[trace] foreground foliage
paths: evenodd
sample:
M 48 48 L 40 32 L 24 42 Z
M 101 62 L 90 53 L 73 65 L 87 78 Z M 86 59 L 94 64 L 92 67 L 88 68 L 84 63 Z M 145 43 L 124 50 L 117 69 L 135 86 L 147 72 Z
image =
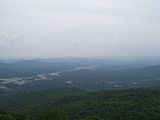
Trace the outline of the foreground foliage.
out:
M 37 94 L 28 95 L 24 98 L 19 96 L 17 103 L 14 100 L 7 103 L 11 105 L 11 103 L 15 105 L 19 103 L 19 106 L 15 107 L 14 110 L 8 109 L 9 110 L 21 113 L 22 114 L 26 114 L 26 117 L 19 115 L 4 112 L 0 112 L 0 120 L 24 120 L 29 117 L 32 120 L 159 120 L 160 116 L 160 89 L 133 89 L 127 90 L 111 91 L 89 92 L 78 90 L 67 90 L 63 89 L 58 95 L 55 91 L 41 94 L 41 98 L 39 99 Z M 30 104 L 26 103 L 29 99 Z M 27 98 L 27 101 L 24 100 Z M 33 96 L 37 95 L 37 97 Z M 20 107 L 22 108 L 17 108 Z M 6 109 L 7 111 L 7 106 Z
M 0 120 L 27 120 L 25 116 L 11 113 L 3 112 L 5 111 L 0 110 Z

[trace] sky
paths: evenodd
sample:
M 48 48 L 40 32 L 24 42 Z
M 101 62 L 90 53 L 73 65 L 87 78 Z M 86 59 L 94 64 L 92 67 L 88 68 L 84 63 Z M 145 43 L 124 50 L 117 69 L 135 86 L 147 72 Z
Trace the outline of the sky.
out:
M 0 0 L 0 58 L 45 58 L 66 57 L 70 56 L 75 57 L 96 57 L 119 56 L 160 56 L 160 13 L 160 0 Z

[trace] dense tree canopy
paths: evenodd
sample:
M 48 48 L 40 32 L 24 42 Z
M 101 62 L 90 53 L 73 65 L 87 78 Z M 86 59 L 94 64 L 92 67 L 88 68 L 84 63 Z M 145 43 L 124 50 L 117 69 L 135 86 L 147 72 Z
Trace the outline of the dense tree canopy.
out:
M 91 92 L 81 91 L 75 90 L 75 93 L 65 89 L 60 91 L 63 94 L 55 94 L 55 91 L 49 91 L 43 95 L 45 95 L 45 99 L 43 99 L 43 96 L 39 102 L 37 93 L 24 97 L 18 96 L 20 100 L 16 102 L 11 99 L 12 104 L 14 104 L 14 109 L 8 109 L 13 106 L 6 107 L 5 110 L 11 111 L 9 112 L 0 111 L 0 120 L 159 120 L 160 116 L 160 89 L 133 89 L 127 90 L 109 91 Z M 14 112 L 24 114 L 26 115 L 26 117 L 22 115 L 10 113 L 10 112 Z M 28 104 L 25 100 L 26 98 L 32 104 Z M 67 91 L 71 93 L 67 95 Z M 7 101 L 9 105 L 11 105 L 11 103 L 9 104 L 9 101 Z M 58 99 L 52 99 L 56 97 Z M 57 97 L 60 95 L 62 97 Z M 37 95 L 37 97 L 33 96 Z

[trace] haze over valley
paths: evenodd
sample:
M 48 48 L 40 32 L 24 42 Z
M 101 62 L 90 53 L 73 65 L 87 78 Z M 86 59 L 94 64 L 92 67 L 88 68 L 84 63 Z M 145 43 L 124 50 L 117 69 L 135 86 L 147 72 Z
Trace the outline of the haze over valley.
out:
M 160 116 L 160 33 L 160 13 L 159 0 L 0 0 L 0 120 L 159 120 Z

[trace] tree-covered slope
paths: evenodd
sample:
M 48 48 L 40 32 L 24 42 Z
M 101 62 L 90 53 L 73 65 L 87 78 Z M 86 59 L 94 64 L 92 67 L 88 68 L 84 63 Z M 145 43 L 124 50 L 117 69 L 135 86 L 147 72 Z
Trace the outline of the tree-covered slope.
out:
M 67 111 L 71 119 L 73 120 L 80 116 L 80 118 L 86 118 L 86 117 L 95 115 L 102 118 L 106 120 L 158 120 L 160 116 L 160 91 L 158 90 L 126 90 L 122 91 L 113 91 L 107 92 L 109 91 L 103 92 L 93 93 L 89 95 L 84 97 L 80 97 L 77 101 L 70 101 L 66 103 L 64 101 L 68 101 L 66 100 L 61 102 L 59 107 L 64 110 Z M 62 103 L 64 102 L 65 104 Z
M 159 120 L 160 116 L 160 89 L 140 89 L 120 90 L 110 91 L 90 92 L 84 91 L 71 88 L 73 89 L 67 89 L 55 90 L 29 94 L 27 95 L 20 94 L 16 94 L 9 96 L 7 102 L 8 106 L 5 106 L 6 104 L 1 105 L 2 108 L 8 107 L 11 112 L 15 111 L 17 113 L 22 113 L 27 115 L 27 117 L 31 117 L 37 120 L 61 120 L 60 118 L 54 119 L 54 115 L 58 116 L 62 114 L 66 116 L 62 120 L 69 119 L 70 120 L 80 120 L 84 119 L 89 120 L 95 120 L 99 119 L 106 120 Z M 55 113 L 55 109 L 57 112 L 59 113 Z M 47 116 L 51 116 L 48 119 Z

